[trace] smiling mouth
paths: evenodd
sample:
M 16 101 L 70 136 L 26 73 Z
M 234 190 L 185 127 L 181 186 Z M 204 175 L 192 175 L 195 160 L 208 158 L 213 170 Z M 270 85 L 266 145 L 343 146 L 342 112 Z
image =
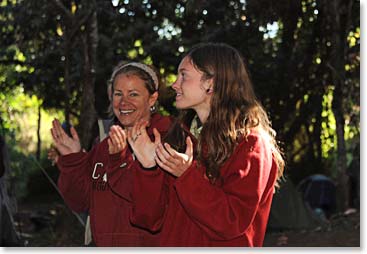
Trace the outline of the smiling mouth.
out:
M 134 110 L 119 110 L 120 114 L 123 115 L 128 115 L 136 111 Z

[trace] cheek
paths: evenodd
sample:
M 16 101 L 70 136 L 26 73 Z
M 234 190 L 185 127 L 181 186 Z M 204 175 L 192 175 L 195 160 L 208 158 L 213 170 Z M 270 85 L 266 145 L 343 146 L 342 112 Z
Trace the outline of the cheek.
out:
M 113 98 L 112 101 L 112 105 L 115 109 L 116 108 L 119 106 L 119 100 L 115 98 Z
M 149 106 L 149 101 L 144 101 L 143 103 L 142 101 L 139 105 L 139 109 L 144 112 L 147 111 L 149 111 L 150 105 Z

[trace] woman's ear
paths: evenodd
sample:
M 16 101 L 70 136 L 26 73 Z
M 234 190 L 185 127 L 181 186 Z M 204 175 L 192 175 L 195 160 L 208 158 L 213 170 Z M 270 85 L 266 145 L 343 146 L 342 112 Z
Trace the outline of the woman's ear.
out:
M 149 102 L 149 105 L 152 106 L 155 104 L 158 98 L 158 91 L 154 92 L 151 96 L 150 94 Z
M 205 81 L 205 90 L 207 94 L 211 94 L 213 91 L 213 80 L 212 78 Z
M 213 84 L 211 81 L 207 87 L 206 92 L 208 94 L 214 93 L 213 92 Z
M 212 94 L 213 90 L 210 86 L 207 90 L 206 88 L 206 93 L 210 94 L 211 92 Z

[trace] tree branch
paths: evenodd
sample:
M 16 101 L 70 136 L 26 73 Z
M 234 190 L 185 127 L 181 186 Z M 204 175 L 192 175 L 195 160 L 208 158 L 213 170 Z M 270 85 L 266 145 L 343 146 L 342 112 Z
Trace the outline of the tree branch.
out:
M 54 0 L 50 1 L 61 11 L 62 11 L 62 12 L 68 20 L 68 21 L 72 21 L 73 20 L 73 16 L 69 10 L 62 4 L 60 0 Z

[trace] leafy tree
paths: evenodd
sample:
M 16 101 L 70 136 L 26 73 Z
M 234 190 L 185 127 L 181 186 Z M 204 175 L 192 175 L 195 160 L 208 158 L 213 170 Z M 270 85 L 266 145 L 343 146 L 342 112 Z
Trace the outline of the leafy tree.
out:
M 63 108 L 66 118 L 77 124 L 85 147 L 89 145 L 93 137 L 92 127 L 97 116 L 104 116 L 109 103 L 106 92 L 106 84 L 114 66 L 121 60 L 143 61 L 157 67 L 169 86 L 174 80 L 177 67 L 183 54 L 196 43 L 207 41 L 225 42 L 240 50 L 250 71 L 256 92 L 269 113 L 287 158 L 287 174 L 296 182 L 311 174 L 322 173 L 337 179 L 342 200 L 341 209 L 348 203 L 346 170 L 351 159 L 353 149 L 358 146 L 360 133 L 359 120 L 359 70 L 360 32 L 358 0 L 333 1 L 311 0 L 230 0 L 224 1 L 182 0 L 170 1 L 148 0 L 95 0 L 91 1 L 81 0 L 44 0 L 10 1 L 2 0 L 0 8 L 0 22 L 2 29 L 0 47 L 0 88 L 11 89 L 22 84 L 26 92 L 35 94 L 43 100 L 42 108 Z M 162 110 L 175 115 L 173 93 L 169 88 L 161 91 Z

